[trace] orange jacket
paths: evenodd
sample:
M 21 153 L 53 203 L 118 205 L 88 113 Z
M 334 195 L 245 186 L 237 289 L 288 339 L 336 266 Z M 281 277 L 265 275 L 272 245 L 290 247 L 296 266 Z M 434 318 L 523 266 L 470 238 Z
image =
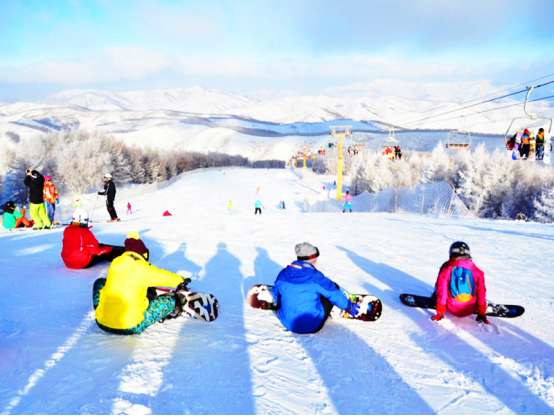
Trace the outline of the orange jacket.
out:
M 44 184 L 43 193 L 43 197 L 44 201 L 53 204 L 55 204 L 57 199 L 59 199 L 58 193 L 56 188 L 54 184 L 50 182 L 45 182 Z

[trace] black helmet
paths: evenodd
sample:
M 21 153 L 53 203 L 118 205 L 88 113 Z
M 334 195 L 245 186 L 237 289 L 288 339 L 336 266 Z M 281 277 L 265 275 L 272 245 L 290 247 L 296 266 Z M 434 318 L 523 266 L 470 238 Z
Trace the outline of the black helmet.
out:
M 16 206 L 14 202 L 13 201 L 9 201 L 5 204 L 4 209 L 4 211 L 10 213 L 10 214 L 14 212 Z
M 471 256 L 470 248 L 469 247 L 465 242 L 464 242 L 459 241 L 455 242 L 450 246 L 449 253 L 450 258 L 458 257 L 468 255 L 466 256 Z

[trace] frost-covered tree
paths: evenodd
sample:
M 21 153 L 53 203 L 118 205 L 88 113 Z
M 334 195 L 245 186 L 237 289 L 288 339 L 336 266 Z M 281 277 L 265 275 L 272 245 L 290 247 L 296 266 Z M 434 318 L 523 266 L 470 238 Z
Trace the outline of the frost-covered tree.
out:
M 538 221 L 546 223 L 550 223 L 554 222 L 554 185 L 549 188 L 542 191 L 540 197 L 534 200 L 533 204 L 535 208 L 535 217 Z
M 446 153 L 445 148 L 441 140 L 439 142 L 432 152 L 431 157 L 427 166 L 423 174 L 422 183 L 433 183 L 444 180 L 444 178 L 448 176 L 451 163 L 450 156 Z

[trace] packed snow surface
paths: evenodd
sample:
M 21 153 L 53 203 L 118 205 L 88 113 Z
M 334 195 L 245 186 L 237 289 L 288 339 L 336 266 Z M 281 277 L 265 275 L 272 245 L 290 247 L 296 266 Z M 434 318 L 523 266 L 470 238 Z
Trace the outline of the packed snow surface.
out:
M 435 218 L 409 214 L 361 213 L 304 213 L 304 197 L 332 187 L 333 178 L 282 170 L 228 169 L 187 176 L 157 191 L 115 201 L 122 223 L 96 224 L 92 230 L 100 242 L 122 245 L 128 231 L 139 231 L 155 265 L 193 278 L 191 289 L 214 293 L 220 301 L 220 317 L 211 324 L 184 317 L 152 326 L 139 336 L 117 336 L 104 333 L 95 325 L 91 294 L 94 280 L 107 274 L 109 263 L 82 270 L 67 270 L 60 257 L 63 231 L 1 231 L 0 318 L 0 414 L 476 414 L 552 414 L 554 410 L 554 333 L 553 226 L 533 223 Z M 273 283 L 280 270 L 294 260 L 294 244 L 306 241 L 316 245 L 321 253 L 317 269 L 353 293 L 373 293 L 381 298 L 385 307 L 381 319 L 374 323 L 344 320 L 328 322 L 319 334 L 299 335 L 286 331 L 272 312 L 252 309 L 245 303 L 245 293 L 252 284 Z M 490 318 L 490 326 L 475 323 L 474 316 L 431 322 L 434 311 L 405 307 L 398 299 L 399 293 L 431 294 L 439 267 L 446 259 L 450 243 L 461 239 L 470 245 L 476 264 L 485 272 L 488 298 L 494 302 L 524 305 L 526 313 L 517 319 Z M 93 219 L 109 219 L 106 210 L 98 203 Z M 259 199 L 264 205 L 263 214 L 254 216 L 254 202 Z M 134 214 L 125 216 L 126 202 L 131 202 Z M 286 201 L 286 211 L 276 208 L 280 200 Z M 161 217 L 168 209 L 174 216 Z M 226 206 L 232 200 L 234 211 Z

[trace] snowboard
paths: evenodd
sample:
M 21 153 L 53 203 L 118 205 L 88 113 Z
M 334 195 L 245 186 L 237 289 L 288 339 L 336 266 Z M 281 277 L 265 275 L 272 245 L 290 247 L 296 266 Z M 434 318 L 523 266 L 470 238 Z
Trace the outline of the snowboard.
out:
M 65 228 L 65 225 L 61 224 L 58 225 L 54 226 L 53 227 L 52 225 L 50 229 L 38 229 L 36 230 L 31 227 L 20 227 L 11 229 L 8 231 L 15 231 L 19 232 L 26 231 L 33 231 L 37 232 L 44 231 L 49 231 L 58 229 Z
M 186 299 L 186 304 L 184 304 L 183 309 L 182 316 L 189 317 L 208 322 L 216 321 L 219 313 L 219 304 L 217 299 L 213 294 L 188 291 L 178 291 L 182 298 Z M 164 294 L 171 294 L 175 292 L 174 289 L 160 287 L 156 287 L 157 296 Z
M 535 161 L 536 159 L 536 142 L 534 138 L 532 138 L 529 143 L 530 143 L 530 147 L 528 159 L 531 161 Z
M 345 318 L 359 320 L 367 322 L 375 321 L 379 319 L 382 313 L 382 303 L 378 297 L 368 294 L 351 294 L 345 292 L 345 295 L 354 303 L 360 305 L 360 312 L 355 317 L 349 314 L 339 308 L 334 306 L 329 317 L 336 320 Z M 276 303 L 270 290 L 274 287 L 269 285 L 258 284 L 251 287 L 248 291 L 246 296 L 248 304 L 253 308 L 267 310 L 277 310 Z
M 551 158 L 551 143 L 550 132 L 545 132 L 544 141 L 543 159 L 543 163 L 548 164 L 550 164 Z
M 517 160 L 517 153 L 519 152 L 519 148 L 521 145 L 523 132 L 518 130 L 516 138 L 516 142 L 513 148 L 512 157 L 513 160 Z
M 524 307 L 517 305 L 511 305 L 495 304 L 487 300 L 487 306 L 486 315 L 489 316 L 507 318 L 514 318 L 522 315 L 525 311 Z M 427 309 L 436 309 L 436 298 L 407 294 L 402 294 L 399 296 L 402 303 L 408 306 Z M 473 313 L 477 315 L 477 312 Z

